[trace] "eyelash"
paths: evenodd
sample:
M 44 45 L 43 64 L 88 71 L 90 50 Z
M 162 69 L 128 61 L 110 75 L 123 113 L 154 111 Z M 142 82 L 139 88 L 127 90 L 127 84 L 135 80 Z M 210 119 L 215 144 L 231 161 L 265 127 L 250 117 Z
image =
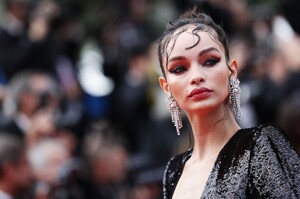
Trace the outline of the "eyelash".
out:
M 183 65 L 180 65 L 176 66 L 172 69 L 171 68 L 170 72 L 176 74 L 181 73 L 187 70 L 187 67 Z M 204 62 L 203 66 L 213 66 L 219 62 L 220 60 L 220 58 L 209 58 Z
M 170 72 L 176 74 L 181 73 L 187 70 L 185 66 L 183 65 L 179 65 L 170 70 Z
M 206 60 L 205 61 L 203 65 L 204 66 L 213 66 L 219 62 L 220 60 L 220 58 L 210 58 Z

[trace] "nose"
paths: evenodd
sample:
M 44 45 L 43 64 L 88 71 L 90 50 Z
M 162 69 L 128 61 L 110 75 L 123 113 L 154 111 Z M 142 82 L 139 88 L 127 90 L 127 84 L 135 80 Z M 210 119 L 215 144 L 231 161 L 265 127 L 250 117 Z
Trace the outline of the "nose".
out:
M 198 64 L 193 64 L 195 65 L 192 65 L 190 70 L 191 74 L 190 83 L 193 84 L 197 85 L 200 84 L 200 83 L 205 81 L 205 73 L 202 66 Z

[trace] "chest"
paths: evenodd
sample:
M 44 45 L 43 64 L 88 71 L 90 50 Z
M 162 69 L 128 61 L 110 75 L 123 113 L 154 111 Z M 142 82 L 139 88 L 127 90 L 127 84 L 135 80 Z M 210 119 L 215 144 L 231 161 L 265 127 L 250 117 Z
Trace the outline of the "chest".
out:
M 183 170 L 182 174 L 180 177 L 174 192 L 172 199 L 180 199 L 185 198 L 194 199 L 192 198 L 198 199 L 200 198 L 205 187 L 210 174 L 213 167 L 214 162 L 213 159 L 212 160 L 192 165 L 186 166 Z
M 169 176 L 173 176 L 167 182 L 168 185 L 166 191 L 165 199 L 190 198 L 188 199 L 198 198 L 196 199 L 213 198 L 224 198 L 225 195 L 228 198 L 245 198 L 247 193 L 248 188 L 249 172 L 249 155 L 251 155 L 247 152 L 242 156 L 237 157 L 239 158 L 230 159 L 226 157 L 221 159 L 217 159 L 215 163 L 205 167 L 200 166 L 196 168 L 187 171 L 185 166 L 180 170 L 173 170 Z

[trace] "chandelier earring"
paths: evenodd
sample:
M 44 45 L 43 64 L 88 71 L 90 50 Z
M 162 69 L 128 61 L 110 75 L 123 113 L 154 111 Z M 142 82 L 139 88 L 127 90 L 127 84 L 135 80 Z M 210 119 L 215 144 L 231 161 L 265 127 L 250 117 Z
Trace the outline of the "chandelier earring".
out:
M 230 106 L 235 117 L 237 121 L 239 121 L 241 116 L 240 103 L 240 94 L 241 90 L 239 86 L 240 82 L 238 79 L 234 79 L 230 78 L 229 82 L 230 86 L 229 101 Z
M 173 96 L 172 95 L 168 95 L 166 98 L 167 106 L 171 114 L 172 122 L 173 122 L 175 127 L 176 127 L 177 135 L 180 135 L 180 127 L 181 129 L 183 125 L 182 123 L 182 119 L 181 117 L 182 111 L 178 106 Z

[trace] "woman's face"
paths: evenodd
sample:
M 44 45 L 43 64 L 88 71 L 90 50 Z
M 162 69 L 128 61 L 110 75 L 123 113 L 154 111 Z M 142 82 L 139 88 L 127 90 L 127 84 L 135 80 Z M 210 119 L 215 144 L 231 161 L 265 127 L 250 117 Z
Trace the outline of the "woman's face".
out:
M 193 26 L 180 34 L 176 40 L 174 45 L 174 40 L 171 41 L 167 47 L 167 51 L 170 53 L 167 61 L 165 56 L 164 59 L 164 68 L 166 77 L 160 77 L 160 85 L 165 92 L 169 94 L 171 93 L 176 100 L 180 108 L 189 113 L 197 111 L 197 113 L 205 113 L 214 109 L 224 103 L 229 93 L 229 79 L 230 75 L 234 78 L 236 77 L 237 65 L 235 61 L 232 62 L 227 65 L 225 56 L 225 52 L 221 44 L 216 42 L 209 33 L 200 31 L 197 33 L 200 37 L 200 42 L 192 48 L 188 48 L 195 44 L 198 39 L 192 32 L 194 28 Z M 175 47 L 170 51 L 173 45 Z

